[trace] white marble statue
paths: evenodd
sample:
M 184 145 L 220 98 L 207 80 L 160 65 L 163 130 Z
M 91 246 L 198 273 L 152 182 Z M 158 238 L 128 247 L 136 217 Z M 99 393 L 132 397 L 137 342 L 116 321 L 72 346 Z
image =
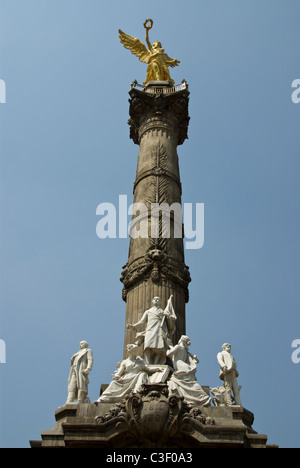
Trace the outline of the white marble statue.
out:
M 113 380 L 108 387 L 95 403 L 101 402 L 104 403 L 117 403 L 124 398 L 124 397 L 132 392 L 136 393 L 141 389 L 142 385 L 149 382 L 148 375 L 158 372 L 164 372 L 164 369 L 157 366 L 148 366 L 140 356 L 136 357 L 136 353 L 138 349 L 138 346 L 134 344 L 129 344 L 127 347 L 128 358 L 121 362 L 113 377 Z
M 232 406 L 233 404 L 232 394 L 233 394 L 234 402 L 237 405 L 243 406 L 240 399 L 240 388 L 237 382 L 237 378 L 239 375 L 236 362 L 234 358 L 231 354 L 231 344 L 225 343 L 222 347 L 222 352 L 218 353 L 217 358 L 218 362 L 220 366 L 220 379 L 224 381 L 225 395 L 224 397 L 226 406 Z
M 190 404 L 196 406 L 200 405 L 205 406 L 210 406 L 211 402 L 211 398 L 202 388 L 197 381 L 196 376 L 197 367 L 196 365 L 199 361 L 197 356 L 190 354 L 189 347 L 191 344 L 189 337 L 183 335 L 177 345 L 172 348 L 167 352 L 167 356 L 172 359 L 174 371 L 168 383 L 169 390 L 170 394 L 175 394 L 183 397 Z
M 85 341 L 80 342 L 80 343 L 80 348 L 78 352 L 72 356 L 71 361 L 71 367 L 69 375 L 68 384 L 68 392 L 67 403 L 73 403 L 76 399 L 78 403 L 89 403 L 88 394 L 88 387 L 89 381 L 88 376 L 92 369 L 93 365 L 93 356 L 92 352 L 88 347 L 88 343 Z
M 140 327 L 146 326 L 145 331 L 137 334 L 138 341 L 137 344 L 143 343 L 144 347 L 144 358 L 148 364 L 166 364 L 166 353 L 170 346 L 172 346 L 172 336 L 175 330 L 176 319 L 177 319 L 173 306 L 172 301 L 173 296 L 171 296 L 168 302 L 167 307 L 163 310 L 161 306 L 161 299 L 158 297 L 154 297 L 151 308 L 144 313 L 140 321 L 133 325 L 129 324 L 126 328 L 138 331 Z

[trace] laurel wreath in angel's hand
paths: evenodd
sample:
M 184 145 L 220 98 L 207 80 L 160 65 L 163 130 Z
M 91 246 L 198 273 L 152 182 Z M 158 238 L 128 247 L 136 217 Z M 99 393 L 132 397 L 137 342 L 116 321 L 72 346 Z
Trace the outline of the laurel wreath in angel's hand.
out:
M 147 19 L 144 23 L 144 27 L 147 31 L 148 30 L 152 29 L 153 25 L 153 20 L 151 19 Z M 150 23 L 150 25 L 147 24 Z

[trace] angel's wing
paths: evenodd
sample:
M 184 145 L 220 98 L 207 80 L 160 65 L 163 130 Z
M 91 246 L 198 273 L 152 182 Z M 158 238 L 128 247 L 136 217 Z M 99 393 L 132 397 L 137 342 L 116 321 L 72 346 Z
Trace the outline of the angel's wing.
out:
M 149 59 L 151 55 L 150 51 L 148 50 L 147 49 L 145 45 L 138 39 L 126 34 L 121 30 L 119 30 L 119 35 L 120 41 L 124 46 L 125 48 L 129 49 L 132 53 L 138 57 L 140 61 L 145 63 L 149 63 Z

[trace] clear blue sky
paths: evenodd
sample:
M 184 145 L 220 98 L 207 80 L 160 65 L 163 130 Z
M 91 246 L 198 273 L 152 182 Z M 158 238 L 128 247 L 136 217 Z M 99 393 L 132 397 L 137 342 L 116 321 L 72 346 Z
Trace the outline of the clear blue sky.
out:
M 128 256 L 128 239 L 99 240 L 96 235 L 96 206 L 103 202 L 117 203 L 120 194 L 126 194 L 131 202 L 138 150 L 129 138 L 128 117 L 128 91 L 133 80 L 144 81 L 147 68 L 119 44 L 118 28 L 143 40 L 145 18 L 153 18 L 154 26 L 149 38 L 161 41 L 168 54 L 181 60 L 181 66 L 171 71 L 176 84 L 185 78 L 191 87 L 189 140 L 178 149 L 184 202 L 205 203 L 205 243 L 203 249 L 186 251 L 186 262 L 191 271 L 190 301 L 187 307 L 187 331 L 192 341 L 191 350 L 200 357 L 198 380 L 203 385 L 217 386 L 219 382 L 216 356 L 223 342 L 230 342 L 240 370 L 241 397 L 245 407 L 255 414 L 254 429 L 269 436 L 269 442 L 285 447 L 300 447 L 299 425 L 300 407 L 300 365 L 291 363 L 292 341 L 300 338 L 299 316 L 300 274 L 299 226 L 300 106 L 292 103 L 292 81 L 299 78 L 300 4 L 298 0 L 151 0 L 109 0 L 0 0 L 0 78 L 5 80 L 7 88 L 6 104 L 0 104 L 1 145 L 0 168 L 0 338 L 6 342 L 6 364 L 0 364 L 0 447 L 29 447 L 29 439 L 40 439 L 40 431 L 55 426 L 54 411 L 66 401 L 70 357 L 76 352 L 80 341 L 86 339 L 94 352 L 95 364 L 90 379 L 90 398 L 98 398 L 100 384 L 110 382 L 116 363 L 122 359 L 125 310 L 119 276 Z

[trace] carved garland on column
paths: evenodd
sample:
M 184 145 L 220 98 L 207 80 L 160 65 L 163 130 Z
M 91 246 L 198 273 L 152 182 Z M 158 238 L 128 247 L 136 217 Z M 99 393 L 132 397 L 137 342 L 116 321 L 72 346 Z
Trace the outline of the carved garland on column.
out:
M 146 279 L 151 278 L 152 282 L 158 284 L 161 278 L 168 279 L 181 287 L 185 290 L 186 302 L 189 302 L 189 295 L 188 286 L 191 281 L 189 269 L 185 264 L 180 267 L 172 264 L 172 259 L 161 250 L 155 248 L 153 249 L 149 249 L 144 258 L 139 261 L 137 265 L 131 266 L 127 263 L 123 268 L 120 280 L 124 285 L 122 296 L 124 301 L 126 302 L 128 291 L 136 285 Z

